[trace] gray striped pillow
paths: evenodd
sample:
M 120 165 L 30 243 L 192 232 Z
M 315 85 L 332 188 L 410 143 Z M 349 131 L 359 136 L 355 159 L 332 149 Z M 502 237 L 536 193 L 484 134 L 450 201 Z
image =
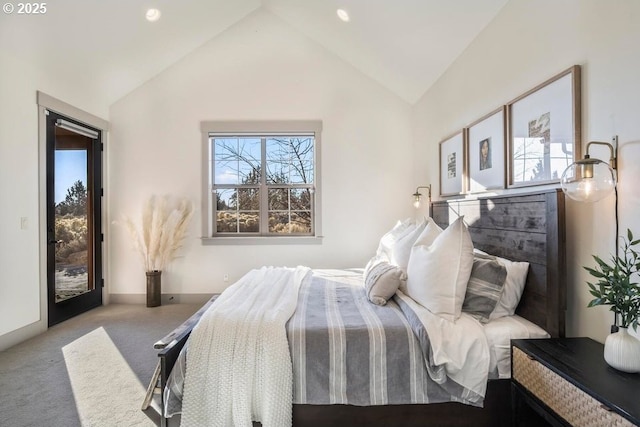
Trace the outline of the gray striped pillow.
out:
M 505 267 L 495 259 L 491 259 L 478 257 L 474 257 L 474 261 L 470 278 L 467 285 L 466 293 L 462 308 L 462 311 L 471 315 L 477 319 L 482 323 L 488 322 L 491 313 L 500 299 L 506 280 L 507 272 Z

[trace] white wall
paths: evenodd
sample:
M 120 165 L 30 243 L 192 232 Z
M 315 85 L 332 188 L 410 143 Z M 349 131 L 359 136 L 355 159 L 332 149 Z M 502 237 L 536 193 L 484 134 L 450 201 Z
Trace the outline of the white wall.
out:
M 378 238 L 397 218 L 413 214 L 409 196 L 417 184 L 436 183 L 433 194 L 438 195 L 438 141 L 574 63 L 583 66 L 583 140 L 608 140 L 614 133 L 620 136 L 620 231 L 630 227 L 639 235 L 640 194 L 633 185 L 640 181 L 640 170 L 632 165 L 640 160 L 640 85 L 637 79 L 640 62 L 636 44 L 640 37 L 640 2 L 629 0 L 606 2 L 599 0 L 511 0 L 499 15 L 413 108 L 268 12 L 257 11 L 110 107 L 88 87 L 78 87 L 78 82 L 26 64 L 0 51 L 0 194 L 3 202 L 0 224 L 0 349 L 7 334 L 40 321 L 39 222 L 39 176 L 36 89 L 98 116 L 110 117 L 111 131 L 107 153 L 109 157 L 107 236 L 109 266 L 106 273 L 108 291 L 114 294 L 144 294 L 144 274 L 123 228 L 109 224 L 124 214 L 137 215 L 144 200 L 153 193 L 188 196 L 200 207 L 201 189 L 201 120 L 252 120 L 321 119 L 324 123 L 322 155 L 323 245 L 203 246 L 200 242 L 200 211 L 195 217 L 182 256 L 163 275 L 163 286 L 166 293 L 211 293 L 224 289 L 222 276 L 228 273 L 232 282 L 249 269 L 261 265 L 305 264 L 314 267 L 362 266 L 375 247 Z M 584 283 L 589 278 L 580 266 L 591 264 L 591 253 L 606 256 L 613 251 L 613 197 L 592 205 L 580 205 L 568 200 L 568 335 L 605 339 L 612 318 L 606 308 L 586 309 L 589 296 Z M 20 230 L 20 217 L 27 217 L 28 229 Z
M 258 120 L 319 119 L 323 121 L 322 148 L 322 228 L 324 237 L 322 245 L 269 245 L 205 246 L 201 244 L 201 217 L 199 209 L 192 223 L 182 257 L 174 262 L 163 274 L 163 293 L 218 293 L 251 268 L 267 265 L 308 265 L 312 267 L 342 267 L 363 266 L 375 250 L 379 238 L 399 217 L 411 215 L 412 151 L 411 106 L 304 36 L 269 12 L 260 10 L 254 13 L 113 105 L 110 110 L 111 131 L 109 153 L 111 169 L 109 173 L 110 221 L 118 219 L 124 214 L 138 217 L 143 201 L 152 194 L 169 194 L 189 197 L 199 208 L 201 201 L 201 138 L 199 122 L 209 120 Z M 111 294 L 143 294 L 145 290 L 144 271 L 123 226 L 110 225 L 108 288 Z M 230 282 L 224 284 L 223 274 L 229 274 Z
M 0 67 L 1 71 L 0 86 L 0 197 L 2 201 L 0 212 L 0 312 L 0 349 L 9 345 L 14 340 L 6 337 L 12 332 L 30 325 L 38 325 L 37 329 L 46 328 L 46 318 L 41 321 L 41 280 L 39 268 L 40 260 L 39 217 L 39 175 L 45 172 L 39 170 L 38 110 L 36 102 L 36 91 L 41 90 L 52 96 L 97 115 L 106 115 L 107 105 L 91 94 L 91 88 L 79 87 L 73 79 L 53 74 L 47 70 L 34 68 L 5 52 L 0 52 Z M 21 229 L 21 217 L 27 218 L 27 229 Z
M 640 235 L 640 194 L 637 190 L 640 174 L 637 164 L 640 160 L 640 93 L 638 41 L 640 37 L 640 3 L 636 0 L 618 0 L 611 2 L 596 0 L 511 0 L 494 20 L 415 106 L 413 120 L 415 138 L 414 169 L 415 181 L 438 183 L 438 168 L 437 149 L 440 140 L 574 64 L 582 65 L 582 130 L 584 143 L 591 140 L 608 141 L 617 133 L 620 143 L 619 158 L 620 232 L 630 228 Z M 567 335 L 572 336 L 589 336 L 602 342 L 608 333 L 612 316 L 606 307 L 586 308 L 590 297 L 585 282 L 590 278 L 581 266 L 593 264 L 591 253 L 607 257 L 614 251 L 614 196 L 594 204 L 580 204 L 567 200 L 568 311 L 567 316 Z M 594 151 L 595 157 L 608 158 L 608 151 Z

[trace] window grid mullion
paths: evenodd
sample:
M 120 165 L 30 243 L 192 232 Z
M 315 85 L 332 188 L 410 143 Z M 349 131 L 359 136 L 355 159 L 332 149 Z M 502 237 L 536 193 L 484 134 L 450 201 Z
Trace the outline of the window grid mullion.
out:
M 269 234 L 268 213 L 268 191 L 266 183 L 267 166 L 266 153 L 266 137 L 261 137 L 261 166 L 260 189 L 260 223 L 259 232 L 261 235 L 265 235 Z
M 290 234 L 292 231 L 291 226 L 292 228 L 291 219 L 291 190 L 289 187 L 287 190 L 287 205 L 288 207 L 287 212 L 288 226 L 288 230 Z
M 214 215 L 212 215 L 211 222 L 212 230 L 214 235 L 219 234 L 218 229 L 218 204 L 217 193 L 218 189 L 226 189 L 230 187 L 222 188 L 216 184 L 216 179 L 215 179 L 217 170 L 216 169 L 216 138 L 210 135 L 210 151 L 212 155 L 210 160 L 211 162 L 211 183 L 212 203 Z

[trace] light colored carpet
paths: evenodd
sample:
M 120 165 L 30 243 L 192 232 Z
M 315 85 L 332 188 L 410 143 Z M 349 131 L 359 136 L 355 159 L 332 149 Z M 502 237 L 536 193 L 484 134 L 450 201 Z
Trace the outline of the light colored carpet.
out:
M 111 340 L 102 326 L 61 348 L 71 384 L 80 422 L 84 426 L 126 425 L 140 427 L 146 427 L 156 425 L 140 411 L 136 408 L 135 403 L 145 392 L 145 388 L 133 372 Z
M 200 305 L 188 304 L 171 304 L 152 308 L 136 305 L 111 305 L 97 308 L 53 327 L 43 334 L 0 353 L 0 427 L 38 427 L 42 426 L 87 427 L 153 426 L 152 422 L 139 410 L 157 361 L 157 353 L 152 344 L 185 320 L 198 309 Z

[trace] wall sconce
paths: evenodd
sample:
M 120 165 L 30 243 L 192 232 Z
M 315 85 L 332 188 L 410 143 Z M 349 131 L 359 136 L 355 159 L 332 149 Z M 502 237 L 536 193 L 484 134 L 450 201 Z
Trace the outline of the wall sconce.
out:
M 418 191 L 421 189 L 427 189 L 428 191 L 428 198 L 429 204 L 431 201 L 431 186 L 429 185 L 427 186 L 418 186 L 416 189 L 415 193 L 413 194 L 414 200 L 413 204 L 416 209 L 420 208 L 422 194 Z
M 616 192 L 615 203 L 615 254 L 617 259 L 619 250 L 618 239 L 618 200 L 616 188 L 616 177 L 614 171 L 617 167 L 617 155 L 618 138 L 617 135 L 612 138 L 612 143 L 593 141 L 588 143 L 586 149 L 586 153 L 583 159 L 575 162 L 566 168 L 562 176 L 561 181 L 561 185 L 563 190 L 566 195 L 575 200 L 581 202 L 594 202 L 602 199 L 614 191 Z M 610 150 L 610 159 L 608 164 L 598 159 L 591 159 L 589 155 L 589 149 L 592 144 L 608 146 Z M 617 332 L 617 314 L 614 312 L 614 322 L 611 328 L 611 333 Z
M 565 194 L 576 201 L 585 202 L 594 202 L 602 199 L 610 194 L 616 188 L 616 177 L 613 169 L 616 169 L 617 165 L 616 156 L 618 137 L 614 136 L 611 143 L 594 141 L 588 143 L 586 149 L 586 154 L 584 158 L 573 163 L 565 169 L 561 179 L 561 186 Z M 592 144 L 609 146 L 610 152 L 610 159 L 608 164 L 601 160 L 589 157 L 589 149 Z

